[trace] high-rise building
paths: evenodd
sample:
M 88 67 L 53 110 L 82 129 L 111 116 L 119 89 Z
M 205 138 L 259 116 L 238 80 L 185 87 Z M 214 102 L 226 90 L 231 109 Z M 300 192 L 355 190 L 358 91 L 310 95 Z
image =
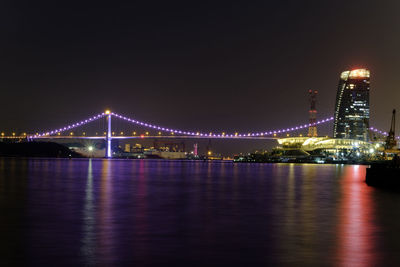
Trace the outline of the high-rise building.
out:
M 337 138 L 358 139 L 359 140 L 368 141 L 370 108 L 369 107 L 370 74 L 368 69 L 356 69 L 349 71 L 345 71 L 341 73 L 337 92 L 335 109 L 334 128 L 334 137 Z

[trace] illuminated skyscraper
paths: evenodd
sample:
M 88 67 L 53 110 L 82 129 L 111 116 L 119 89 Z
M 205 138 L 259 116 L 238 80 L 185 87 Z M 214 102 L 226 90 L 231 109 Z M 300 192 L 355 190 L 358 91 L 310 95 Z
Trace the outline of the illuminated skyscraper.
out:
M 345 71 L 341 73 L 336 99 L 334 125 L 334 138 L 340 138 L 357 139 L 359 140 L 368 141 L 369 121 L 369 101 L 370 79 L 370 72 L 366 69 L 356 69 L 349 71 Z

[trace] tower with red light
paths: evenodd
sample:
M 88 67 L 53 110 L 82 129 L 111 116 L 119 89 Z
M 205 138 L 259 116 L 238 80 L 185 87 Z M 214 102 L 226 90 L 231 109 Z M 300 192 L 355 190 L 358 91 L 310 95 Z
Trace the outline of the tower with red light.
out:
M 341 73 L 336 98 L 333 135 L 335 138 L 350 139 L 355 139 L 364 141 L 368 141 L 370 109 L 369 101 L 370 81 L 370 71 L 366 69 L 355 69 L 353 70 L 348 70 Z
M 318 93 L 318 91 L 309 90 L 310 109 L 309 112 L 309 122 L 308 137 L 316 137 L 318 136 L 316 122 L 316 117 L 317 113 L 316 106 L 316 97 Z

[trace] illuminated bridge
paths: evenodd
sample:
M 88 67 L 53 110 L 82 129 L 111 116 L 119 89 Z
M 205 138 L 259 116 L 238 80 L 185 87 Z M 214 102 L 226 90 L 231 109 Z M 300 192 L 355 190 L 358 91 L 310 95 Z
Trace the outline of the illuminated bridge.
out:
M 57 129 L 29 134 L 16 135 L 14 132 L 11 136 L 1 133 L 1 138 L 26 138 L 27 140 L 44 139 L 102 139 L 106 141 L 106 157 L 112 157 L 111 144 L 112 139 L 148 139 L 152 138 L 181 139 L 269 139 L 278 139 L 277 135 L 282 134 L 286 134 L 308 128 L 308 127 L 326 123 L 332 121 L 334 117 L 331 117 L 308 124 L 298 125 L 292 127 L 281 129 L 276 129 L 259 132 L 249 132 L 245 133 L 233 132 L 220 132 L 216 133 L 203 131 L 192 131 L 170 128 L 146 122 L 139 121 L 107 110 L 104 112 L 75 123 L 61 127 Z M 129 124 L 149 129 L 153 133 L 147 132 L 143 134 L 137 134 L 137 132 L 130 132 L 131 134 L 121 131 L 114 132 L 112 126 L 112 119 L 115 121 L 123 121 Z M 101 133 L 97 132 L 91 135 L 83 131 L 79 136 L 70 130 L 90 124 L 96 121 L 106 122 Z M 372 132 L 373 131 L 384 135 L 388 134 L 371 127 Z

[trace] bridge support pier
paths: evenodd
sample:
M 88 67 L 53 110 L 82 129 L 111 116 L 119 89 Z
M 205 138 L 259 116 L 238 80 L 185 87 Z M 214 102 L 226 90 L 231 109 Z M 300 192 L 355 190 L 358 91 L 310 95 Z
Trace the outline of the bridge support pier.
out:
M 107 123 L 107 127 L 106 140 L 105 157 L 108 158 L 112 158 L 112 154 L 111 143 L 112 138 L 111 121 L 111 117 L 112 115 L 110 111 L 108 110 L 104 113 L 108 116 L 106 117 Z

